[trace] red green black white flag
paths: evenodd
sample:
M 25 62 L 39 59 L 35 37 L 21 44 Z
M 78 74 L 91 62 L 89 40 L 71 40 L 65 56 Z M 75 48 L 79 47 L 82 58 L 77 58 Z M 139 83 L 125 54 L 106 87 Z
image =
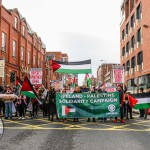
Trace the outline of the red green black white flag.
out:
M 67 106 L 62 106 L 62 116 L 65 116 L 69 114 L 70 113 L 75 113 L 76 112 L 75 108 Z
M 60 61 L 52 60 L 52 64 L 51 64 L 53 71 L 54 72 L 68 74 L 83 74 L 90 73 L 92 72 L 91 67 L 91 60 L 80 61 L 76 62 L 64 62 Z
M 30 81 L 27 76 L 26 76 L 22 85 L 21 91 L 21 95 L 22 94 L 30 98 L 34 98 L 37 99 L 40 104 L 41 104 L 41 102 L 39 98 L 32 85 L 30 82 Z

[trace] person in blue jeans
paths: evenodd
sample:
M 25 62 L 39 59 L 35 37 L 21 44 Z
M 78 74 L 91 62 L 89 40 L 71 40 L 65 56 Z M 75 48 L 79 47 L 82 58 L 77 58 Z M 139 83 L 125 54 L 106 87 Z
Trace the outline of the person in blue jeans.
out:
M 5 112 L 6 110 L 5 115 L 5 119 L 8 119 L 9 116 L 11 120 L 12 118 L 12 101 L 13 100 L 9 99 L 4 101 L 5 105 Z M 13 94 L 11 88 L 8 86 L 7 85 L 7 89 L 5 93 L 6 94 Z

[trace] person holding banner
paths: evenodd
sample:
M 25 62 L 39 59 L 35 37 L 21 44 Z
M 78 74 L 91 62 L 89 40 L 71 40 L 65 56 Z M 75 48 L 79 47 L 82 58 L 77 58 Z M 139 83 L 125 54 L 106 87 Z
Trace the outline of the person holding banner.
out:
M 98 93 L 107 93 L 107 90 L 106 92 L 105 87 L 106 89 L 105 84 L 104 84 L 99 88 Z M 107 118 L 106 117 L 102 118 L 98 118 L 104 122 L 108 121 L 107 120 Z
M 96 93 L 95 87 L 94 87 L 90 89 L 90 93 Z M 93 122 L 96 122 L 96 120 L 97 119 L 93 118 Z M 87 122 L 90 122 L 90 118 L 89 119 L 88 117 Z
M 74 93 L 82 93 L 81 89 L 80 91 L 80 86 L 76 86 Z M 78 118 L 74 118 L 73 121 L 74 122 L 79 122 Z
M 5 119 L 8 119 L 8 115 L 9 116 L 11 120 L 12 118 L 12 99 L 10 98 L 4 101 L 5 105 L 5 111 L 6 109 L 5 115 Z M 5 94 L 13 94 L 13 93 L 10 86 L 7 86 L 7 90 L 6 90 Z
M 0 103 L 0 108 L 1 106 L 0 111 L 1 114 L 1 109 L 3 109 L 3 116 L 5 116 L 5 104 L 3 100 L 1 98 Z M 4 94 L 7 90 L 7 86 L 4 86 L 4 89 L 1 85 L 1 94 Z
M 125 123 L 125 121 L 123 119 L 123 111 L 124 97 L 123 88 L 120 84 L 117 86 L 117 90 L 119 94 L 120 106 L 120 121 L 121 123 Z M 115 123 L 117 123 L 118 120 L 116 116 L 114 122 Z
M 1 111 L 3 104 L 0 98 L 0 114 L 1 116 Z M 0 95 L 3 91 L 3 86 L 0 86 Z M 5 114 L 4 110 L 3 112 L 3 116 Z

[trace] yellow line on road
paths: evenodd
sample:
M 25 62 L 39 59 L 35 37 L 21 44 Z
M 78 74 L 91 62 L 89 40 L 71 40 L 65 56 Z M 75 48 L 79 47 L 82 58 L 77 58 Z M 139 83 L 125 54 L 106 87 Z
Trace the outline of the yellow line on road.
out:
M 8 123 L 12 123 L 22 125 L 29 127 L 37 128 L 36 127 L 36 125 L 32 125 L 23 123 L 10 120 L 6 123 L 10 122 Z M 5 127 L 5 122 L 4 125 Z
M 150 120 L 148 120 L 146 121 L 136 122 L 128 124 L 122 124 L 119 126 L 115 126 L 111 128 L 115 129 L 118 129 L 126 127 L 133 125 L 138 125 L 140 123 L 150 122 Z
M 85 130 L 90 131 L 127 131 L 132 132 L 130 131 L 137 132 L 150 132 L 150 128 L 149 130 L 145 130 L 133 129 L 102 129 L 98 128 L 100 129 L 86 128 L 44 128 L 38 127 L 40 128 L 34 128 L 20 127 L 4 127 L 4 129 L 9 129 L 18 130 L 16 129 L 23 130 L 82 130 L 87 131 Z

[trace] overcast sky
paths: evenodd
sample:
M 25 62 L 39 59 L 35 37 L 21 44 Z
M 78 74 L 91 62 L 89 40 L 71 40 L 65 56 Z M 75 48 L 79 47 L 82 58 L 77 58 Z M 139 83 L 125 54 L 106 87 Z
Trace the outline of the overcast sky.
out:
M 103 62 L 110 63 L 116 63 L 120 62 L 119 58 L 120 48 L 120 20 L 120 7 L 122 0 L 2 0 L 5 7 L 9 9 L 14 8 L 18 8 L 19 12 L 25 17 L 27 21 L 35 32 L 40 36 L 42 40 L 46 45 L 48 51 L 60 51 L 64 53 L 67 53 L 69 57 L 69 61 L 75 61 L 91 59 L 92 61 L 92 74 L 96 77 L 96 71 L 99 65 L 102 63 L 100 60 L 104 60 Z M 82 76 L 80 76 L 80 84 L 82 81 Z

